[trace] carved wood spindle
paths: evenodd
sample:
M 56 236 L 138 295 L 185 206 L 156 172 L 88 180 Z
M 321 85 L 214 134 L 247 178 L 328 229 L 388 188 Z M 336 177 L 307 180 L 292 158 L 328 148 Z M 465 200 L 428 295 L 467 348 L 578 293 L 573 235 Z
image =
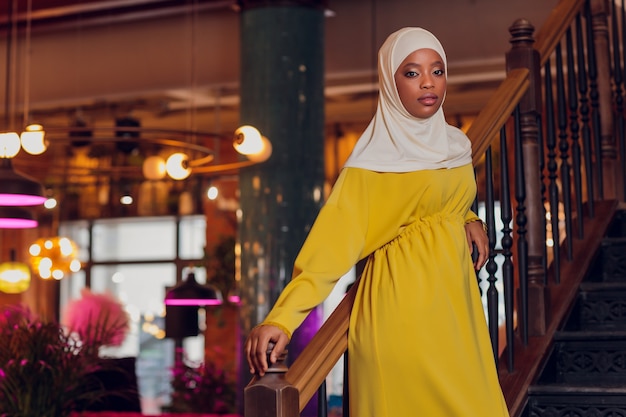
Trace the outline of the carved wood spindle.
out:
M 533 335 L 542 335 L 546 331 L 548 312 L 548 288 L 544 285 L 545 223 L 545 211 L 543 202 L 540 165 L 538 116 L 542 107 L 540 55 L 534 47 L 534 26 L 526 19 L 518 19 L 509 29 L 511 36 L 511 48 L 506 55 L 507 71 L 517 68 L 529 68 L 530 87 L 519 104 L 520 139 L 522 155 L 516 157 L 523 161 L 524 193 L 523 212 L 526 222 L 525 236 L 519 236 L 527 240 L 522 244 L 527 245 L 527 281 L 528 299 L 530 315 L 524 329 L 525 333 Z M 523 277 L 520 272 L 520 288 L 524 289 Z M 524 259 L 519 259 L 520 267 L 524 267 Z M 521 226 L 518 220 L 518 233 L 522 232 Z M 522 190 L 516 190 L 516 194 Z

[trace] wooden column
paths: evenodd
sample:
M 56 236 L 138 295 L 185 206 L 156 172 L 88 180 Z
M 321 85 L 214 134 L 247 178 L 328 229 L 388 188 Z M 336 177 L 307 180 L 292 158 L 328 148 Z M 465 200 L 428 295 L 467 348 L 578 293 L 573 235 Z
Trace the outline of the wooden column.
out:
M 506 61 L 507 71 L 518 68 L 527 68 L 529 72 L 530 87 L 520 102 L 519 107 L 520 111 L 521 135 L 522 146 L 523 160 L 523 169 L 525 181 L 528 253 L 528 296 L 529 314 L 527 326 L 529 335 L 541 335 L 545 333 L 548 320 L 548 288 L 544 285 L 545 273 L 544 269 L 545 243 L 545 211 L 543 206 L 540 162 L 539 141 L 540 127 L 538 123 L 538 116 L 541 111 L 541 89 L 540 60 L 539 53 L 534 49 L 533 26 L 527 19 L 518 19 L 509 29 L 512 36 L 511 41 L 511 49 L 506 55 Z

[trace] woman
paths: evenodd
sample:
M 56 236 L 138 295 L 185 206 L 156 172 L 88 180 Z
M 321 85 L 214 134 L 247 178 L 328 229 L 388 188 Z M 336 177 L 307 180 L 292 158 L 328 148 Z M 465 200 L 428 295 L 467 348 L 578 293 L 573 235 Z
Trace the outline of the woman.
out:
M 276 343 L 269 360 L 274 362 L 306 315 L 327 297 L 337 280 L 359 260 L 368 257 L 351 314 L 349 336 L 350 414 L 356 417 L 505 417 L 508 411 L 500 388 L 474 270 L 482 267 L 488 257 L 488 242 L 481 220 L 469 210 L 476 193 L 469 140 L 461 131 L 447 124 L 441 107 L 446 93 L 446 56 L 441 44 L 430 32 L 420 28 L 404 28 L 390 35 L 380 49 L 378 65 L 380 90 L 377 112 L 350 155 L 296 260 L 293 276 L 264 322 L 251 331 L 245 346 L 251 371 L 262 375 L 267 370 L 266 349 L 270 341 Z M 478 248 L 477 260 L 471 264 L 472 243 Z

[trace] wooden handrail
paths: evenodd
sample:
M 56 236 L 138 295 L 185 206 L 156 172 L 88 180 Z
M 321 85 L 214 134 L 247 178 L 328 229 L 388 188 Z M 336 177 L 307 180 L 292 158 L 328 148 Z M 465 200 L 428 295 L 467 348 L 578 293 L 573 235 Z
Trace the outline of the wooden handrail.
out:
M 529 82 L 528 78 L 529 72 L 526 68 L 510 70 L 505 79 L 498 88 L 476 118 L 468 130 L 467 135 L 470 139 L 472 143 L 472 148 L 473 160 L 474 166 L 478 162 L 492 142 L 498 135 L 500 129 L 510 117 L 516 105 L 527 90 L 529 86 Z
M 312 339 L 303 350 L 289 369 L 285 377 L 289 382 L 299 390 L 300 396 L 300 410 L 302 410 L 315 393 L 321 384 L 348 347 L 348 332 L 350 316 L 359 282 L 357 279 L 340 303 Z
M 562 40 L 566 32 L 571 25 L 577 13 L 579 13 L 584 4 L 584 0 L 561 0 L 552 11 L 542 26 L 537 32 L 535 36 L 535 49 L 540 53 L 540 62 L 541 66 L 545 65 L 549 57 L 555 49 L 557 44 Z

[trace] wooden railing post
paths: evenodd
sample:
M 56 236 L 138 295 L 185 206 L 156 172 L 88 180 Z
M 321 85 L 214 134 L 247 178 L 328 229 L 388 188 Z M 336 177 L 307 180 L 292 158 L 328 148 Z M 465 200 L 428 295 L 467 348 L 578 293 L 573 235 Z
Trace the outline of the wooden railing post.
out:
M 600 121 L 600 138 L 599 143 L 601 152 L 595 153 L 601 156 L 602 161 L 596 161 L 601 179 L 600 184 L 602 188 L 598 187 L 599 198 L 609 199 L 624 198 L 622 194 L 622 185 L 621 170 L 618 159 L 618 153 L 614 131 L 611 78 L 611 64 L 608 17 L 610 13 L 609 0 L 590 0 L 590 14 L 593 42 L 595 55 L 597 78 L 598 109 Z
M 276 363 L 269 368 L 264 376 L 260 378 L 256 376 L 253 379 L 244 390 L 244 417 L 300 417 L 299 404 L 299 394 L 298 389 L 289 383 L 285 378 L 287 368 L 285 361 L 287 352 L 286 351 L 281 354 Z
M 541 83 L 541 66 L 539 52 L 534 49 L 533 26 L 527 19 L 519 19 L 513 23 L 509 30 L 512 36 L 510 41 L 512 46 L 506 56 L 507 72 L 517 68 L 528 68 L 530 85 L 526 93 L 519 103 L 521 138 L 522 148 L 523 171 L 525 180 L 525 194 L 526 235 L 528 246 L 527 280 L 529 313 L 528 322 L 523 324 L 530 335 L 541 335 L 545 334 L 547 324 L 549 300 L 548 290 L 545 284 L 545 271 L 544 267 L 545 247 L 545 210 L 543 205 L 541 177 L 539 139 L 540 127 L 538 121 L 542 106 Z M 525 262 L 522 258 L 517 262 Z

